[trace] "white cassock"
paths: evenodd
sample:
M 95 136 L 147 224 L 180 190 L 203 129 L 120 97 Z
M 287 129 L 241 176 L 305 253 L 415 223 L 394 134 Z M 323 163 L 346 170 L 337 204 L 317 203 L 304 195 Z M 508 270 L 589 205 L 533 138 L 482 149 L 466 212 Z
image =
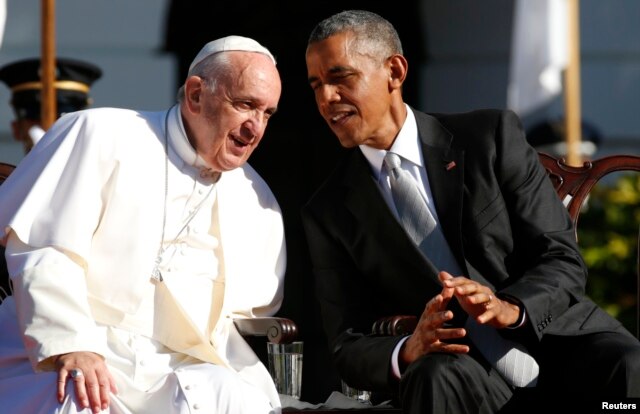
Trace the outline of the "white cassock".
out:
M 0 237 L 5 239 L 10 273 L 15 287 L 14 295 L 0 305 L 0 401 L 5 412 L 74 413 L 74 397 L 61 406 L 55 399 L 56 375 L 51 362 L 51 356 L 74 351 L 92 351 L 103 355 L 120 391 L 113 397 L 110 413 L 281 412 L 279 397 L 267 370 L 236 330 L 233 318 L 274 315 L 281 303 L 286 256 L 281 210 L 268 186 L 249 165 L 224 173 L 216 183 L 188 142 L 177 106 L 166 112 L 141 112 L 110 108 L 92 109 L 68 114 L 58 120 L 0 188 Z M 151 278 L 158 256 L 162 283 Z M 229 389 L 236 397 L 223 397 Z

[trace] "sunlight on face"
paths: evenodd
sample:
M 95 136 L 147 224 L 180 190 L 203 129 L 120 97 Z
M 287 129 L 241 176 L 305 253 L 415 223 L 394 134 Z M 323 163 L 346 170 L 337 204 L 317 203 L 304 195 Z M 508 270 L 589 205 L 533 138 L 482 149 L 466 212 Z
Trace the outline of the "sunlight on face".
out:
M 306 56 L 309 83 L 313 90 L 318 110 L 345 148 L 365 144 L 375 146 L 391 104 L 388 86 L 388 73 L 383 63 L 369 55 L 360 53 L 354 46 L 351 33 L 345 32 L 309 45 Z
M 281 83 L 277 69 L 268 57 L 259 53 L 237 52 L 230 52 L 233 70 L 219 78 L 216 90 L 212 92 L 207 86 L 203 87 L 201 95 L 201 110 L 192 126 L 194 145 L 199 155 L 216 171 L 227 171 L 241 166 L 246 162 L 261 140 L 270 117 L 275 113 L 281 92 Z

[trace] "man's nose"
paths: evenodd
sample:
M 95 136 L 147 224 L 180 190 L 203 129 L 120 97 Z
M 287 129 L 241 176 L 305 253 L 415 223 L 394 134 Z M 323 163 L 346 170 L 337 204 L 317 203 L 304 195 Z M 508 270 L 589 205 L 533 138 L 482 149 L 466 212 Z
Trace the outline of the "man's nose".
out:
M 329 103 L 335 102 L 339 100 L 340 96 L 338 92 L 338 88 L 332 85 L 324 85 L 319 88 L 319 90 L 316 94 L 316 97 L 318 104 Z

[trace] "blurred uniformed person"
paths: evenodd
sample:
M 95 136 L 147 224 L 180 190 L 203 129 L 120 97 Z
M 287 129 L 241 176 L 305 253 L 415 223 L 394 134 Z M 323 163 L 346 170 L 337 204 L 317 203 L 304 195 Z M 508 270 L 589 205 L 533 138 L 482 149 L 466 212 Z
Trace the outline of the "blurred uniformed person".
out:
M 547 120 L 536 124 L 527 131 L 527 140 L 537 151 L 543 152 L 558 158 L 562 157 L 566 159 L 567 155 L 567 142 L 566 144 L 565 122 L 563 118 L 553 120 Z M 593 159 L 597 151 L 602 138 L 601 134 L 597 127 L 588 122 L 581 121 L 581 140 L 579 148 L 581 159 L 586 161 Z
M 6 84 L 12 92 L 10 102 L 16 118 L 11 123 L 13 137 L 21 143 L 26 155 L 44 134 L 40 121 L 41 117 L 41 95 L 42 88 L 40 64 L 39 58 L 21 60 L 7 64 L 0 69 L 0 80 Z M 55 83 L 57 106 L 57 118 L 65 113 L 83 109 L 91 105 L 92 101 L 89 95 L 90 87 L 94 82 L 102 76 L 102 70 L 93 64 L 73 59 L 59 58 L 56 60 Z M 0 247 L 0 298 L 0 302 L 10 291 L 8 275 L 4 258 L 4 248 Z
M 14 110 L 15 118 L 12 122 L 12 131 L 14 138 L 22 143 L 26 154 L 45 133 L 40 123 L 42 86 L 41 75 L 41 62 L 39 58 L 34 58 L 13 62 L 0 68 L 0 81 L 4 82 L 11 90 L 11 97 L 10 104 Z M 89 95 L 90 88 L 94 81 L 101 77 L 102 71 L 99 67 L 83 61 L 65 58 L 56 58 L 55 82 L 54 87 L 56 91 L 57 109 L 57 118 L 66 113 L 83 109 L 91 105 L 92 101 Z

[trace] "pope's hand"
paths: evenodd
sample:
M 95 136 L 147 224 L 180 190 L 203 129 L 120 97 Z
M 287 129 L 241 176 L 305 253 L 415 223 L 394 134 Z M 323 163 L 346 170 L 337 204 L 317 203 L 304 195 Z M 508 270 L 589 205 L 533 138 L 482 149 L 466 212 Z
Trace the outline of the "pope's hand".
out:
M 56 367 L 58 374 L 58 381 L 57 394 L 58 400 L 61 404 L 65 397 L 65 389 L 67 381 L 73 381 L 75 392 L 79 405 L 84 408 L 90 408 L 95 414 L 108 408 L 110 403 L 110 393 L 117 394 L 117 390 L 114 379 L 101 356 L 92 352 L 72 352 L 60 355 L 56 359 Z

